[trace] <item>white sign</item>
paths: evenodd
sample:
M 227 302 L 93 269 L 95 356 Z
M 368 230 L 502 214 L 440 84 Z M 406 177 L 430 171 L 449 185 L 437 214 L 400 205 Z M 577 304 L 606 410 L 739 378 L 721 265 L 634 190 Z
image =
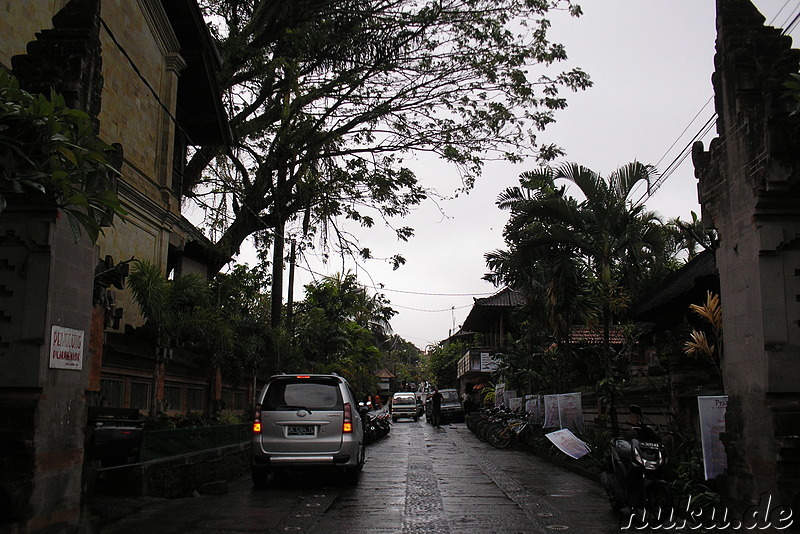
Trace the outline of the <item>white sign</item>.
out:
M 727 467 L 727 455 L 719 435 L 725 432 L 725 421 L 728 399 L 727 395 L 722 396 L 698 396 L 698 406 L 705 477 L 706 481 L 715 478 L 723 473 Z
M 495 388 L 495 407 L 498 407 L 503 404 L 504 400 L 505 384 L 503 383 L 498 383 Z
M 515 397 L 518 397 L 517 390 L 505 390 L 504 393 L 503 400 L 503 404 L 506 408 L 510 409 L 511 403 L 511 399 Z
M 542 409 L 541 405 L 542 401 L 539 395 L 528 395 L 526 402 L 526 410 L 529 416 L 529 422 L 532 424 L 537 425 L 542 423 Z
M 557 448 L 574 459 L 578 459 L 590 452 L 589 446 L 584 442 L 578 438 L 568 429 L 564 429 L 552 432 L 545 435 Z
M 574 432 L 583 433 L 584 426 L 581 397 L 581 392 L 572 393 L 562 394 L 558 395 L 558 407 L 560 423 L 560 428 L 567 428 Z
M 558 395 L 544 395 L 544 411 L 543 428 L 561 428 L 560 414 L 559 411 Z
M 71 329 L 53 325 L 51 331 L 50 356 L 49 368 L 77 370 L 81 370 L 83 363 L 84 331 Z
M 480 360 L 481 372 L 491 372 L 496 371 L 498 366 L 493 356 L 489 353 L 480 353 Z

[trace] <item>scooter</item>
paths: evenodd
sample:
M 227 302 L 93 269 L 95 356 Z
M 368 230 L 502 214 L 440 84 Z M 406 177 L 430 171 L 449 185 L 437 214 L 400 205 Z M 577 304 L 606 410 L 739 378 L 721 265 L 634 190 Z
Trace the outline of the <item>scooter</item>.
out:
M 364 438 L 366 444 L 370 444 L 388 434 L 390 430 L 389 415 L 386 411 L 370 411 L 368 406 L 362 402 L 359 405 L 359 412 L 364 423 Z
M 665 447 L 657 433 L 649 426 L 642 422 L 643 416 L 639 406 L 633 405 L 630 409 L 632 416 L 632 435 L 630 439 L 619 437 L 613 438 L 610 443 L 611 449 L 611 470 L 601 474 L 601 480 L 613 509 L 624 514 L 636 514 L 646 522 L 651 518 L 656 519 L 670 513 L 673 501 L 671 490 L 662 477 L 663 469 L 667 462 L 667 456 Z

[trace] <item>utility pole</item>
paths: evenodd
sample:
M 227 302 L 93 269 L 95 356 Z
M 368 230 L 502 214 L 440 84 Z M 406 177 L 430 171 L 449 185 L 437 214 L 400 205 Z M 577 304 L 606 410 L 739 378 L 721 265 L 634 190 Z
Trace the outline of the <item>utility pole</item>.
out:
M 296 242 L 293 238 L 291 242 L 289 264 L 288 284 L 287 305 L 287 329 L 291 337 L 293 329 L 293 290 L 295 269 L 296 253 Z

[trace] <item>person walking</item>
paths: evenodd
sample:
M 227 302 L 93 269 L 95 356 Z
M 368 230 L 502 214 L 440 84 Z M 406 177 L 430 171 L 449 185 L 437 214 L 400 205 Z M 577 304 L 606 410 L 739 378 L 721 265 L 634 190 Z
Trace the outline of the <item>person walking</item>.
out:
M 441 412 L 442 394 L 439 392 L 438 387 L 434 387 L 434 392 L 431 398 L 431 422 L 434 428 L 440 428 Z

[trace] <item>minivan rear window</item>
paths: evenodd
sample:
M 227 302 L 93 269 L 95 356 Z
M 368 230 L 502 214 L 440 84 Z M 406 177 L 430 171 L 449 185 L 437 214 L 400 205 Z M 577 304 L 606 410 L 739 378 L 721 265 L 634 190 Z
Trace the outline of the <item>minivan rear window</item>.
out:
M 296 410 L 302 408 L 312 411 L 317 410 L 343 410 L 343 404 L 338 383 L 324 380 L 303 379 L 298 381 L 286 380 L 278 380 L 271 383 L 267 389 L 262 409 L 266 411 Z

